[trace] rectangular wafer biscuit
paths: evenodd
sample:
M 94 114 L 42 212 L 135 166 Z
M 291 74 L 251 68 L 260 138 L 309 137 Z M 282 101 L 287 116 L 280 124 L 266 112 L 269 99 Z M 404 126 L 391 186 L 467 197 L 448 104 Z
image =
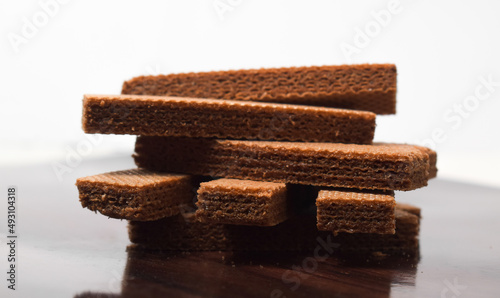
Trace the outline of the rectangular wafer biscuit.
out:
M 353 233 L 395 234 L 395 207 L 394 192 L 389 192 L 385 193 L 336 190 L 320 190 L 316 201 L 317 211 L 317 226 L 319 230 L 331 231 L 335 234 L 340 232 Z
M 183 175 L 163 173 L 157 173 L 142 169 L 132 169 L 121 171 L 111 172 L 97 175 L 79 178 L 76 183 L 79 191 L 80 201 L 83 207 L 113 218 L 141 221 L 150 221 L 178 214 L 180 205 L 192 202 L 194 197 L 192 178 L 188 175 Z
M 234 179 L 219 179 L 201 183 L 198 192 L 198 200 L 196 204 L 198 208 L 196 214 L 197 219 L 203 222 L 232 224 L 239 225 L 272 226 L 279 224 L 288 218 L 290 212 L 287 202 L 287 189 L 285 183 L 276 183 Z
M 149 137 L 137 137 L 134 159 L 138 166 L 153 170 L 251 180 L 349 188 L 392 190 L 411 190 L 427 185 L 429 165 L 429 155 L 411 145 L 380 144 L 372 145 L 356 145 L 350 144 L 275 142 L 196 139 L 191 138 Z
M 375 128 L 375 114 L 368 112 L 283 104 L 210 99 L 150 96 L 116 95 L 85 95 L 83 101 L 83 130 L 87 133 L 122 134 L 153 136 L 171 136 L 217 138 L 303 141 L 371 144 Z
M 429 148 L 421 146 L 415 146 L 418 148 L 429 155 L 429 165 L 430 163 L 429 172 L 429 179 L 437 177 L 437 171 L 438 173 L 437 164 L 437 152 Z
M 339 247 L 339 251 L 360 253 L 361 252 L 380 252 L 390 254 L 397 254 L 410 253 L 418 251 L 419 245 L 419 241 L 420 217 L 412 212 L 405 211 L 406 208 L 410 208 L 414 212 L 420 213 L 420 209 L 410 205 L 402 206 L 396 205 L 395 213 L 396 225 L 395 234 L 391 235 L 369 234 L 358 234 L 340 233 L 334 237 L 333 241 L 343 244 Z
M 437 152 L 429 148 L 421 146 L 416 145 L 412 145 L 416 148 L 429 155 L 429 179 L 434 178 L 437 176 L 438 169 L 437 168 Z
M 155 221 L 145 222 L 129 221 L 129 237 L 135 249 L 177 251 L 209 251 L 213 250 L 234 251 L 313 251 L 319 247 L 331 249 L 330 253 L 336 252 L 359 253 L 367 253 L 378 252 L 394 254 L 418 254 L 419 242 L 418 238 L 419 230 L 419 218 L 414 214 L 401 210 L 396 206 L 395 216 L 396 220 L 396 232 L 392 235 L 339 233 L 336 237 L 330 232 L 318 231 L 316 227 L 316 215 L 312 213 L 299 215 L 272 227 L 245 226 L 204 223 L 194 220 L 194 216 L 183 217 L 179 215 Z
M 271 102 L 320 106 L 369 111 L 379 114 L 396 114 L 396 88 L 397 72 L 394 64 L 361 64 L 354 65 L 299 67 L 224 71 L 175 74 L 137 77 L 125 82 L 122 89 L 123 94 L 173 96 L 181 96 L 199 98 L 211 98 Z

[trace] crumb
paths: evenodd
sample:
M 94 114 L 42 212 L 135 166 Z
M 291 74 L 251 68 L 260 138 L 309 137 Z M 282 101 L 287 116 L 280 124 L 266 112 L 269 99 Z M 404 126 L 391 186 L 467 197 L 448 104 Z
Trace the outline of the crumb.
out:
M 377 252 L 373 252 L 372 255 L 375 257 L 385 257 L 389 255 L 384 253 L 383 253 L 379 251 L 375 251 Z

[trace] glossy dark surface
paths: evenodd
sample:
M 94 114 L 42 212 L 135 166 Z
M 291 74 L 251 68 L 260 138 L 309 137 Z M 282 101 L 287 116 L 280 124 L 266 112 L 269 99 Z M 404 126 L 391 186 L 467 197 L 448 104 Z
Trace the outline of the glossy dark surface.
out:
M 133 163 L 130 157 L 95 161 L 86 160 L 60 181 L 50 165 L 44 165 L 12 169 L 1 169 L 1 191 L 6 192 L 7 185 L 18 186 L 19 250 L 18 291 L 8 291 L 4 285 L 0 291 L 1 297 L 403 297 L 500 297 L 500 189 L 495 189 L 440 180 L 431 181 L 428 187 L 413 192 L 397 192 L 397 200 L 412 203 L 422 208 L 423 218 L 421 228 L 420 257 L 351 257 L 331 255 L 325 260 L 312 261 L 312 255 L 284 254 L 239 254 L 214 252 L 192 253 L 157 253 L 126 251 L 128 243 L 125 221 L 113 220 L 81 208 L 74 182 L 77 177 L 132 167 Z M 3 273 L 7 248 L 1 247 L 0 251 L 1 269 Z M 1 234 L 2 244 L 6 237 L 6 225 L 2 219 Z M 5 201 L 0 211 L 3 215 L 6 208 Z M 305 264 L 307 268 L 295 270 Z

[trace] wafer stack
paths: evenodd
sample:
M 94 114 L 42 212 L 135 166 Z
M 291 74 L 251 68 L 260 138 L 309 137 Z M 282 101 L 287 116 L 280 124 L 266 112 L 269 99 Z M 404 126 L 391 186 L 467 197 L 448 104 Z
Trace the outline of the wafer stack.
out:
M 77 185 L 82 206 L 112 218 L 129 220 L 129 236 L 133 246 L 141 249 L 194 251 L 199 250 L 248 250 L 309 251 L 321 244 L 330 243 L 339 251 L 355 252 L 409 253 L 418 250 L 420 211 L 417 207 L 395 203 L 395 191 L 410 191 L 427 185 L 428 180 L 436 176 L 436 153 L 428 148 L 405 144 L 373 143 L 376 114 L 394 114 L 396 102 L 396 67 L 390 64 L 354 65 L 267 69 L 179 74 L 138 77 L 124 83 L 121 95 L 85 95 L 83 101 L 83 128 L 86 133 L 138 135 L 133 157 L 138 168 L 79 178 Z

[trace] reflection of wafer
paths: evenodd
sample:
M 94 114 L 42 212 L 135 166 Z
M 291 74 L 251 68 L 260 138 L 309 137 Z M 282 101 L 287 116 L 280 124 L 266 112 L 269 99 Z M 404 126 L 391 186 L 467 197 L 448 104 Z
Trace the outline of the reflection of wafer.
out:
M 298 141 L 310 141 L 371 144 L 375 128 L 375 114 L 369 112 L 269 103 L 173 97 L 118 95 L 85 95 L 83 102 L 84 109 L 83 116 L 83 128 L 85 132 L 90 133 L 123 134 L 161 136 L 207 137 L 242 139 L 264 139 Z M 116 107 L 120 107 L 128 111 L 127 115 L 122 115 Z
M 395 220 L 394 213 L 395 201 L 393 192 L 387 193 L 376 193 L 349 191 L 321 190 L 316 201 L 317 211 L 317 226 L 319 230 L 331 231 L 335 233 L 341 232 L 356 233 L 395 234 Z
M 392 64 L 363 64 L 361 65 L 352 65 L 264 69 L 192 73 L 137 77 L 128 81 L 123 84 L 122 94 L 181 96 L 200 98 L 210 98 L 272 102 L 332 107 L 370 111 L 379 114 L 396 114 L 396 67 Z
M 152 220 L 156 220 L 167 216 L 171 216 L 179 213 L 179 205 L 190 203 L 193 195 L 191 191 L 193 187 L 190 176 L 186 175 L 180 175 L 156 173 L 141 169 L 134 169 L 122 171 L 113 172 L 92 176 L 80 178 L 76 182 L 80 195 L 80 201 L 82 206 L 94 211 L 98 211 L 104 215 L 114 218 L 145 221 Z
M 219 179 L 212 181 L 201 183 L 198 193 L 198 200 L 196 204 L 198 207 L 196 214 L 197 219 L 204 222 L 233 224 L 240 225 L 273 226 L 282 222 L 288 218 L 286 185 L 283 183 L 261 182 L 247 180 L 227 179 Z
M 411 190 L 427 185 L 429 164 L 429 155 L 410 145 L 381 144 L 373 145 L 362 145 L 327 143 L 304 143 L 282 142 L 215 140 L 182 138 L 152 137 L 138 137 L 136 144 L 135 162 L 138 166 L 154 170 L 240 179 L 312 185 L 366 189 Z

